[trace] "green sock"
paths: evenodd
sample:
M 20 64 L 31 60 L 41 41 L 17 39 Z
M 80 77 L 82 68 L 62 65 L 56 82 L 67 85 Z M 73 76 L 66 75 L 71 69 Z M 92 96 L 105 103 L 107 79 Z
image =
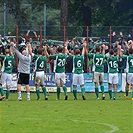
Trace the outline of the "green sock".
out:
M 131 93 L 131 98 L 133 98 L 133 89 Z
M 100 87 L 102 94 L 103 96 L 104 94 L 104 86 L 102 84 Z
M 108 90 L 110 98 L 111 100 L 112 96 L 112 89 L 109 88 Z
M 45 97 L 47 97 L 47 93 L 45 85 L 44 87 L 43 85 L 42 89 Z
M 77 98 L 77 89 L 75 88 L 73 88 L 73 94 L 74 98 L 78 99 Z
M 85 88 L 83 87 L 81 88 L 82 96 L 86 95 L 85 94 Z
M 8 99 L 9 98 L 10 90 L 11 89 L 7 89 L 6 92 L 6 99 Z
M 63 90 L 66 97 L 67 94 L 67 90 L 66 86 L 63 86 Z
M 126 96 L 128 96 L 129 88 L 126 88 L 125 93 L 126 91 Z
M 116 96 L 117 90 L 114 90 L 114 98 L 116 98 Z
M 57 87 L 57 98 L 59 101 L 60 97 L 60 87 Z
M 4 96 L 4 92 L 2 87 L 0 85 L 0 90 L 1 96 Z
M 95 89 L 95 93 L 97 98 L 99 98 L 99 93 L 98 86 L 96 86 Z
M 36 88 L 37 99 L 40 99 L 40 89 L 38 88 Z

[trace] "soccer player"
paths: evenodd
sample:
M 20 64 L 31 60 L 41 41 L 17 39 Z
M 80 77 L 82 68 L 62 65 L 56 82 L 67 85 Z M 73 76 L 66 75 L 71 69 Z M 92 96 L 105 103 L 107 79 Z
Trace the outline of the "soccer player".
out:
M 18 96 L 18 100 L 20 101 L 22 100 L 21 91 L 21 85 L 24 84 L 25 84 L 27 95 L 27 99 L 29 102 L 30 98 L 30 92 L 29 83 L 30 69 L 31 57 L 29 53 L 26 49 L 25 47 L 22 47 L 21 51 L 19 52 L 14 43 L 12 41 L 11 45 L 13 46 L 14 51 L 18 57 L 19 61 L 18 66 L 18 77 L 17 86 Z
M 129 48 L 129 52 L 128 50 L 129 54 L 129 56 L 124 55 L 122 56 L 121 56 L 122 54 L 119 55 L 122 57 L 122 58 L 126 59 L 127 64 L 126 67 L 126 86 L 125 87 L 126 95 L 123 96 L 127 99 L 128 99 L 128 94 L 130 85 L 133 84 L 133 48 Z M 131 89 L 132 93 L 132 97 L 131 95 L 133 101 L 133 90 Z M 132 89 L 133 87 L 131 87 Z
M 36 88 L 37 100 L 40 100 L 40 87 L 41 85 L 45 98 L 45 100 L 48 100 L 46 89 L 46 87 L 44 85 L 44 67 L 46 67 L 46 56 L 42 56 L 42 54 L 43 54 L 41 49 L 40 48 L 37 52 L 37 55 L 33 53 L 32 54 L 32 49 L 30 43 L 29 45 L 29 50 L 31 55 L 35 60 L 35 82 Z
M 108 90 L 110 98 L 111 101 L 112 99 L 112 84 L 114 88 L 114 95 L 113 99 L 116 100 L 117 87 L 118 81 L 118 66 L 119 56 L 118 56 L 120 52 L 120 47 L 117 47 L 118 51 L 118 55 L 115 55 L 114 51 L 112 48 L 109 53 L 111 54 L 109 55 L 111 56 L 107 57 L 108 67 Z
M 9 97 L 10 91 L 10 86 L 12 83 L 12 73 L 13 65 L 14 55 L 13 57 L 12 52 L 10 55 L 10 50 L 6 48 L 5 51 L 5 55 L 0 55 L 0 57 L 3 61 L 3 65 L 1 71 L 2 71 L 1 82 L 2 80 L 2 85 L 1 87 L 0 85 L 1 96 L 0 100 L 4 99 L 5 98 L 4 93 L 2 86 L 7 85 L 6 86 L 6 100 L 7 102 Z
M 60 90 L 62 86 L 64 92 L 65 98 L 66 101 L 68 99 L 68 95 L 66 86 L 65 85 L 66 81 L 65 74 L 65 65 L 67 56 L 66 49 L 64 49 L 65 54 L 64 52 L 63 54 L 63 46 L 58 46 L 57 50 L 57 54 L 51 55 L 48 54 L 46 47 L 45 46 L 44 52 L 46 52 L 46 55 L 51 61 L 53 58 L 54 62 L 54 69 L 55 77 L 55 81 L 57 88 L 57 100 L 60 100 Z
M 93 80 L 95 84 L 95 90 L 96 98 L 98 101 L 99 97 L 99 93 L 98 84 L 100 84 L 100 88 L 102 92 L 102 100 L 106 99 L 105 98 L 104 89 L 103 83 L 104 77 L 104 66 L 105 54 L 104 56 L 105 52 L 105 45 L 100 46 L 102 47 L 98 46 L 96 48 L 96 53 L 88 53 L 88 57 L 89 59 L 93 59 L 93 66 L 92 71 L 94 72 L 93 79 Z
M 74 100 L 77 100 L 77 87 L 79 84 L 81 89 L 82 95 L 82 99 L 85 100 L 86 100 L 85 95 L 84 79 L 83 71 L 84 57 L 85 50 L 86 44 L 86 42 L 84 42 L 83 45 L 82 54 L 79 48 L 77 48 L 74 50 L 74 54 L 76 55 L 69 55 L 72 56 L 73 60 L 73 71 L 72 69 L 73 75 L 73 90 Z

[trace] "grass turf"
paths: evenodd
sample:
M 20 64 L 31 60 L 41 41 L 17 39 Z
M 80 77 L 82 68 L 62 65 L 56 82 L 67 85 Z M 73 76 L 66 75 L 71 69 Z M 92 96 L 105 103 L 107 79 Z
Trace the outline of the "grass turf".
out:
M 17 101 L 17 93 L 11 93 L 10 96 L 9 101 L 0 101 L 0 133 L 114 133 L 133 133 L 133 101 L 131 101 L 131 98 L 127 99 L 123 98 L 124 93 L 117 93 L 117 100 L 109 100 L 108 94 L 106 94 L 106 98 L 104 101 L 100 99 L 96 101 L 94 93 L 86 93 L 86 98 L 87 98 L 84 102 L 81 97 L 81 93 L 78 93 L 78 100 L 73 100 L 73 96 L 72 93 L 69 93 L 69 97 L 67 101 L 63 100 L 64 98 L 64 93 L 61 94 L 61 100 L 56 100 L 56 93 L 49 93 L 48 98 L 50 99 L 47 101 L 45 101 L 41 92 L 41 100 L 37 101 L 35 93 L 31 93 L 31 101 L 26 101 L 26 94 L 22 93 L 23 101 Z

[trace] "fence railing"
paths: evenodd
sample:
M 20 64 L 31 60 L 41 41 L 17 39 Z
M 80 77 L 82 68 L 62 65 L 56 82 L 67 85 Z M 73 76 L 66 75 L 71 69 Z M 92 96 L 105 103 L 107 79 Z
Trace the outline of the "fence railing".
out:
M 6 31 L 6 35 L 8 35 L 8 31 L 10 31 L 12 36 L 16 36 L 16 35 L 20 36 L 25 37 L 26 34 L 28 30 L 30 30 L 29 37 L 33 38 L 34 41 L 35 39 L 34 30 L 38 36 L 42 37 L 42 39 L 51 39 L 64 41 L 67 39 L 71 39 L 77 37 L 99 37 L 103 40 L 105 40 L 111 43 L 113 43 L 113 38 L 118 38 L 121 36 L 121 32 L 124 39 L 129 40 L 133 40 L 133 27 L 131 26 L 95 26 L 66 26 L 62 27 L 58 26 L 49 26 L 51 27 L 45 26 L 47 27 L 39 26 L 35 26 L 35 27 L 31 29 L 30 26 L 23 25 L 19 26 L 19 25 L 15 27 L 11 26 L 9 26 L 5 28 L 4 27 L 3 25 L 0 25 L 0 34 L 3 35 L 4 35 L 4 31 Z

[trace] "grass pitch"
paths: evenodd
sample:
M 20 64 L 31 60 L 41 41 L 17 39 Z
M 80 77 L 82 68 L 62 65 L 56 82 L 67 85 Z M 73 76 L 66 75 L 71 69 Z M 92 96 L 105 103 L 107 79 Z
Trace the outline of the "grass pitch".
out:
M 104 101 L 100 99 L 96 101 L 94 93 L 86 93 L 87 100 L 83 101 L 79 92 L 78 95 L 78 100 L 73 100 L 73 96 L 72 93 L 69 93 L 69 97 L 67 101 L 63 100 L 64 98 L 64 93 L 61 94 L 61 100 L 56 100 L 56 93 L 49 93 L 49 101 L 45 101 L 41 92 L 41 100 L 39 101 L 36 100 L 36 94 L 31 92 L 31 101 L 26 101 L 26 94 L 22 93 L 23 101 L 17 101 L 17 93 L 11 93 L 8 103 L 6 100 L 0 101 L 0 133 L 133 133 L 133 101 L 131 101 L 131 98 L 127 99 L 123 98 L 124 93 L 117 93 L 117 100 L 110 100 L 108 95 L 106 92 L 106 98 Z M 130 93 L 129 96 L 130 97 Z

